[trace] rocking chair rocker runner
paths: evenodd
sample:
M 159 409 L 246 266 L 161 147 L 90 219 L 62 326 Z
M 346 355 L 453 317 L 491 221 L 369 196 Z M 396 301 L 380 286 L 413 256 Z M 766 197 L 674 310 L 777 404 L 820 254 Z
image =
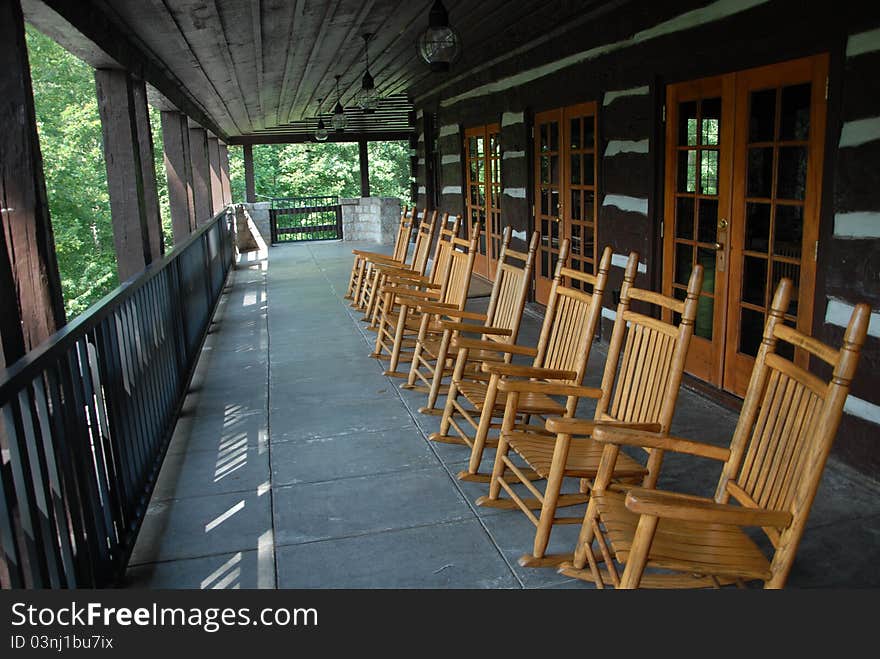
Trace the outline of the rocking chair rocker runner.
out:
M 499 428 L 498 418 L 503 417 L 508 430 L 515 427 L 526 428 L 531 416 L 573 414 L 579 397 L 596 391 L 581 386 L 600 315 L 603 296 L 611 263 L 611 247 L 606 247 L 599 262 L 597 274 L 588 274 L 565 267 L 570 242 L 566 239 L 561 243 L 552 286 L 537 348 L 510 344 L 506 345 L 458 337 L 452 344 L 457 353 L 456 363 L 439 431 L 428 438 L 434 441 L 465 444 L 472 449 L 468 468 L 457 476 L 462 480 L 488 482 L 490 475 L 478 472 L 485 447 L 495 445 L 497 441 L 489 438 L 490 429 Z M 533 356 L 532 366 L 483 362 L 481 381 L 466 376 L 465 367 L 472 354 L 485 350 L 493 350 L 512 355 Z M 510 395 L 499 388 L 503 381 L 518 377 L 528 378 L 532 389 L 531 393 Z M 471 426 L 473 435 L 469 435 L 459 422 L 459 418 Z M 569 395 L 565 405 L 550 396 Z M 638 258 L 634 253 L 630 258 L 634 273 Z M 571 285 L 563 285 L 563 277 L 570 279 Z M 588 286 L 593 288 L 592 295 L 583 290 Z M 528 472 L 528 478 L 538 478 L 536 473 Z M 451 427 L 458 436 L 448 435 Z M 516 423 L 521 416 L 523 423 Z
M 787 580 L 839 423 L 872 313 L 868 304 L 856 305 L 839 351 L 783 323 L 793 287 L 790 280 L 782 278 L 774 296 L 739 419 L 729 449 L 652 432 L 601 427 L 594 430 L 585 422 L 571 419 L 549 419 L 546 428 L 564 438 L 591 432 L 594 440 L 604 448 L 573 561 L 559 570 L 568 576 L 622 588 L 649 587 L 703 587 L 754 580 L 763 580 L 765 588 L 782 588 Z M 724 462 L 714 499 L 655 490 L 652 484 L 626 492 L 615 489 L 610 481 L 620 461 L 622 445 L 641 446 L 656 455 L 669 450 Z M 778 354 L 777 345 L 780 340 L 803 350 L 833 367 L 831 380 L 823 380 Z M 770 561 L 742 529 L 746 527 L 761 527 L 775 550 Z M 601 571 L 591 545 L 596 540 L 606 567 Z M 613 559 L 625 567 L 620 576 Z M 740 505 L 728 503 L 731 497 Z
M 394 247 L 391 255 L 382 253 L 356 249 L 351 250 L 355 257 L 345 298 L 352 300 L 357 303 L 369 260 L 374 259 L 381 261 L 404 263 L 406 257 L 412 231 L 418 214 L 415 208 L 410 209 L 404 205 L 402 212 Z
M 364 280 L 361 287 L 357 306 L 365 311 L 365 315 L 361 320 L 370 320 L 380 295 L 379 293 L 388 276 L 409 277 L 420 278 L 424 276 L 427 269 L 431 246 L 437 221 L 438 212 L 436 210 L 429 214 L 426 210 L 418 229 L 413 250 L 412 260 L 410 264 L 387 261 L 370 261 L 363 276 Z M 446 214 L 442 221 L 446 222 Z
M 495 279 L 486 313 L 463 311 L 444 313 L 445 319 L 439 322 L 443 334 L 429 332 L 427 315 L 423 319 L 407 381 L 401 388 L 421 390 L 428 393 L 427 405 L 419 410 L 422 414 L 442 414 L 442 410 L 435 407 L 438 396 L 443 392 L 442 380 L 451 374 L 456 352 L 451 347 L 451 342 L 464 334 L 476 334 L 484 341 L 511 344 L 516 342 L 525 304 L 531 284 L 531 277 L 539 236 L 537 232 L 533 234 L 527 254 L 509 248 L 512 232 L 508 226 L 503 232 Z M 509 362 L 512 354 L 486 350 L 472 351 L 466 369 L 469 373 L 482 379 L 487 379 L 478 369 L 485 359 Z M 517 267 L 511 261 L 523 262 L 522 267 Z M 416 386 L 419 379 L 426 387 Z M 468 321 L 482 321 L 483 325 Z M 420 306 L 419 310 L 424 311 L 426 307 Z
M 702 267 L 698 265 L 693 268 L 684 301 L 634 287 L 638 258 L 631 258 L 627 266 L 600 389 L 559 387 L 554 393 L 570 396 L 564 417 L 574 417 L 573 398 L 579 395 L 598 399 L 593 420 L 580 422 L 587 436 L 591 430 L 605 425 L 666 432 L 671 423 L 678 396 L 687 351 L 693 332 L 702 280 Z M 514 428 L 513 415 L 522 398 L 542 389 L 531 382 L 503 379 L 497 388 L 507 396 L 507 407 L 493 467 L 489 496 L 479 498 L 476 504 L 495 507 L 519 507 L 536 527 L 533 552 L 520 557 L 520 565 L 534 567 L 554 567 L 567 557 L 545 555 L 553 525 L 563 523 L 581 523 L 582 516 L 557 517 L 557 508 L 586 502 L 598 468 L 603 446 L 586 437 L 573 442 L 569 436 L 547 433 L 544 428 L 524 432 Z M 655 484 L 661 466 L 662 452 L 650 455 L 646 468 L 629 456 L 621 455 L 611 475 L 619 482 L 632 483 L 640 481 L 649 488 Z M 635 311 L 630 307 L 633 301 L 655 305 L 681 315 L 680 324 L 668 323 Z M 542 493 L 509 456 L 511 448 L 546 482 Z M 509 471 L 534 494 L 535 499 L 524 499 L 517 494 L 506 478 Z M 565 477 L 580 479 L 580 493 L 561 494 Z M 510 495 L 511 500 L 499 499 L 502 488 Z M 540 509 L 539 517 L 532 513 L 533 508 Z
M 434 324 L 439 314 L 462 311 L 466 303 L 472 272 L 479 243 L 480 229 L 479 222 L 471 226 L 470 240 L 454 237 L 438 257 L 440 261 L 434 266 L 441 268 L 439 290 L 436 281 L 421 289 L 402 286 L 385 286 L 383 291 L 386 296 L 378 329 L 375 351 L 371 357 L 391 360 L 385 376 L 407 378 L 407 373 L 396 371 L 400 361 L 411 361 L 412 350 L 403 355 L 403 349 L 415 347 L 415 338 L 422 325 L 422 314 L 427 313 Z M 430 304 L 430 309 L 419 313 L 418 306 Z M 439 326 L 433 325 L 432 329 L 440 330 Z

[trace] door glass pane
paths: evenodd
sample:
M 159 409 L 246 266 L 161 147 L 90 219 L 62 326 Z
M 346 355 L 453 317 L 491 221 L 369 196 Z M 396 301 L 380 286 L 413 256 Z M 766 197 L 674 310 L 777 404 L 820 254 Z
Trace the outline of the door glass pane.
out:
M 713 199 L 699 199 L 699 215 L 698 238 L 700 242 L 707 243 L 712 243 L 716 242 L 717 236 L 718 210 L 718 201 Z
M 713 332 L 714 308 L 714 299 L 707 296 L 700 296 L 698 303 L 697 313 L 695 321 L 694 330 L 695 335 L 708 340 L 712 340 Z
M 541 156 L 540 162 L 541 170 L 541 183 L 550 183 L 550 160 L 548 156 Z
M 550 124 L 549 147 L 551 151 L 557 151 L 559 148 L 559 128 L 558 123 L 554 122 Z
M 550 158 L 550 184 L 558 185 L 560 180 L 559 173 L 559 156 L 553 154 Z
M 720 133 L 721 109 L 721 98 L 715 98 L 713 99 L 704 99 L 701 104 L 701 145 L 714 146 L 719 145 Z
M 583 237 L 583 248 L 582 253 L 586 258 L 594 258 L 594 234 L 595 228 L 591 223 L 584 226 Z
M 574 255 L 582 255 L 581 225 L 574 224 L 571 228 L 571 253 Z
M 546 191 L 542 191 L 542 193 L 540 196 L 540 211 L 542 215 L 547 215 L 549 212 L 549 195 Z
M 594 154 L 583 154 L 583 185 L 594 185 Z
M 692 150 L 680 151 L 678 155 L 678 191 L 692 193 L 696 192 L 697 163 L 697 152 Z
M 549 190 L 550 198 L 550 215 L 557 217 L 559 214 L 559 194 L 558 190 Z
M 678 135 L 678 144 L 681 146 L 697 144 L 697 103 L 692 101 L 679 104 Z
M 769 89 L 751 93 L 749 125 L 749 142 L 766 142 L 773 141 L 775 132 L 776 96 L 776 89 Z
M 574 220 L 578 220 L 582 219 L 581 210 L 581 190 L 571 190 L 570 210 L 571 218 Z
M 710 249 L 698 247 L 697 252 L 697 262 L 703 266 L 704 272 L 702 287 L 702 292 L 713 293 L 715 289 L 716 259 L 716 253 L 714 249 Z
M 786 87 L 782 91 L 780 135 L 780 140 L 807 140 L 809 136 L 811 87 L 809 83 Z
M 778 261 L 774 261 L 772 265 L 772 274 L 771 291 L 775 291 L 781 279 L 786 278 L 790 279 L 794 284 L 794 288 L 788 310 L 787 309 L 786 313 L 793 316 L 797 316 L 798 303 L 797 286 L 798 288 L 800 273 L 800 265 Z
M 747 308 L 741 308 L 739 352 L 752 356 L 756 355 L 762 338 L 764 322 L 764 314 Z
M 583 191 L 584 206 L 583 219 L 586 221 L 593 221 L 595 217 L 594 202 L 594 192 L 590 191 Z
M 807 169 L 807 147 L 780 147 L 779 152 L 779 164 L 777 194 L 777 198 L 803 200 L 805 196 Z
M 477 137 L 476 140 L 477 155 L 480 157 L 484 157 L 484 152 L 485 146 L 483 137 Z
M 800 259 L 802 251 L 803 219 L 803 208 L 799 206 L 777 205 L 776 210 L 774 244 L 774 254 Z
M 583 117 L 583 137 L 582 148 L 587 149 L 593 149 L 595 145 L 595 117 L 593 116 Z
M 694 206 L 695 202 L 693 198 L 685 197 L 679 197 L 676 202 L 676 224 L 675 233 L 676 237 L 691 240 L 694 236 Z
M 540 148 L 541 152 L 546 152 L 549 148 L 549 132 L 547 124 L 541 124 L 539 129 L 540 135 Z
M 772 189 L 773 151 L 773 147 L 766 147 L 764 148 L 750 148 L 748 155 L 747 193 L 748 197 L 770 198 Z
M 680 243 L 676 243 L 675 250 L 675 283 L 687 285 L 691 272 L 693 263 L 693 252 L 691 244 Z
M 718 160 L 719 152 L 712 150 L 705 150 L 700 152 L 701 165 L 700 168 L 700 183 L 701 193 L 707 195 L 714 195 L 718 194 Z
M 570 183 L 574 185 L 581 185 L 581 156 L 578 154 L 572 154 L 570 157 Z
M 572 149 L 581 149 L 581 125 L 582 121 L 581 118 L 574 118 L 570 120 L 570 145 Z
M 742 301 L 764 307 L 765 305 L 765 290 L 767 278 L 767 259 L 749 256 L 744 256 L 742 291 Z
M 767 253 L 769 250 L 769 234 L 771 205 L 766 203 L 759 203 L 749 202 L 747 205 L 745 235 L 745 250 L 756 251 Z

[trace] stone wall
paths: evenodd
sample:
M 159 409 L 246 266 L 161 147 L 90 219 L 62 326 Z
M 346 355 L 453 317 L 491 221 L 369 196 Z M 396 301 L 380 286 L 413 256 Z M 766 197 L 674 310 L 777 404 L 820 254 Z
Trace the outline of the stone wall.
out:
M 368 197 L 364 198 L 341 198 L 343 230 L 343 241 L 361 241 L 374 242 L 386 244 L 393 243 L 396 237 L 401 211 L 400 199 L 391 197 Z

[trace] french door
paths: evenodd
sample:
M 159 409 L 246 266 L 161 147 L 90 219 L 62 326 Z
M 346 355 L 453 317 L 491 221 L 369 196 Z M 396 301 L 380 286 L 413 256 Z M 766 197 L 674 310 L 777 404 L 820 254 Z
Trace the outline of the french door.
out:
M 663 287 L 665 293 L 683 300 L 690 271 L 697 262 L 704 267 L 704 280 L 687 366 L 689 373 L 741 396 L 745 394 L 772 295 L 782 277 L 792 278 L 796 290 L 784 320 L 790 325 L 809 332 L 812 320 L 826 108 L 827 56 L 818 56 L 668 87 L 667 112 Z M 794 360 L 805 366 L 809 357 L 799 349 Z
M 567 237 L 570 242 L 570 268 L 593 273 L 596 261 L 596 206 L 595 199 L 597 172 L 596 143 L 596 103 L 590 102 L 543 112 L 536 114 L 534 132 L 535 201 L 534 212 L 536 226 L 541 235 L 536 273 L 536 300 L 541 303 L 547 303 L 561 241 Z
M 481 228 L 479 251 L 474 267 L 475 272 L 489 279 L 494 278 L 498 256 L 500 252 L 502 232 L 501 223 L 501 165 L 500 126 L 496 124 L 474 127 L 465 130 L 466 182 L 466 200 L 467 216 L 472 224 L 479 221 Z

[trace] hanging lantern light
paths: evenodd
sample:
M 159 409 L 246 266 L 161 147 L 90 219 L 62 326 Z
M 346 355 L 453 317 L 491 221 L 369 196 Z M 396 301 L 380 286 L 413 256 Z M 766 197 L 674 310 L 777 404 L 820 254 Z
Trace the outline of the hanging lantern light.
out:
M 344 130 L 347 124 L 347 121 L 344 113 L 344 109 L 341 103 L 341 97 L 339 91 L 339 83 L 340 75 L 335 75 L 336 83 L 337 102 L 334 109 L 334 113 L 331 122 L 334 129 L 335 130 L 340 132 Z
M 430 65 L 431 71 L 436 72 L 447 72 L 452 64 L 458 59 L 461 53 L 461 39 L 457 31 L 449 25 L 448 13 L 441 0 L 436 0 L 429 13 L 429 25 L 418 41 L 419 52 L 423 60 Z
M 323 121 L 319 116 L 316 130 L 314 134 L 315 141 L 322 142 L 328 140 L 329 133 Z M 320 111 L 322 99 L 318 99 L 318 113 L 320 116 Z
M 373 113 L 378 104 L 379 100 L 378 90 L 376 90 L 374 80 L 369 70 L 369 66 L 368 43 L 373 35 L 368 33 L 363 36 L 365 44 L 365 72 L 362 81 L 362 86 L 358 98 L 358 104 L 365 113 Z

